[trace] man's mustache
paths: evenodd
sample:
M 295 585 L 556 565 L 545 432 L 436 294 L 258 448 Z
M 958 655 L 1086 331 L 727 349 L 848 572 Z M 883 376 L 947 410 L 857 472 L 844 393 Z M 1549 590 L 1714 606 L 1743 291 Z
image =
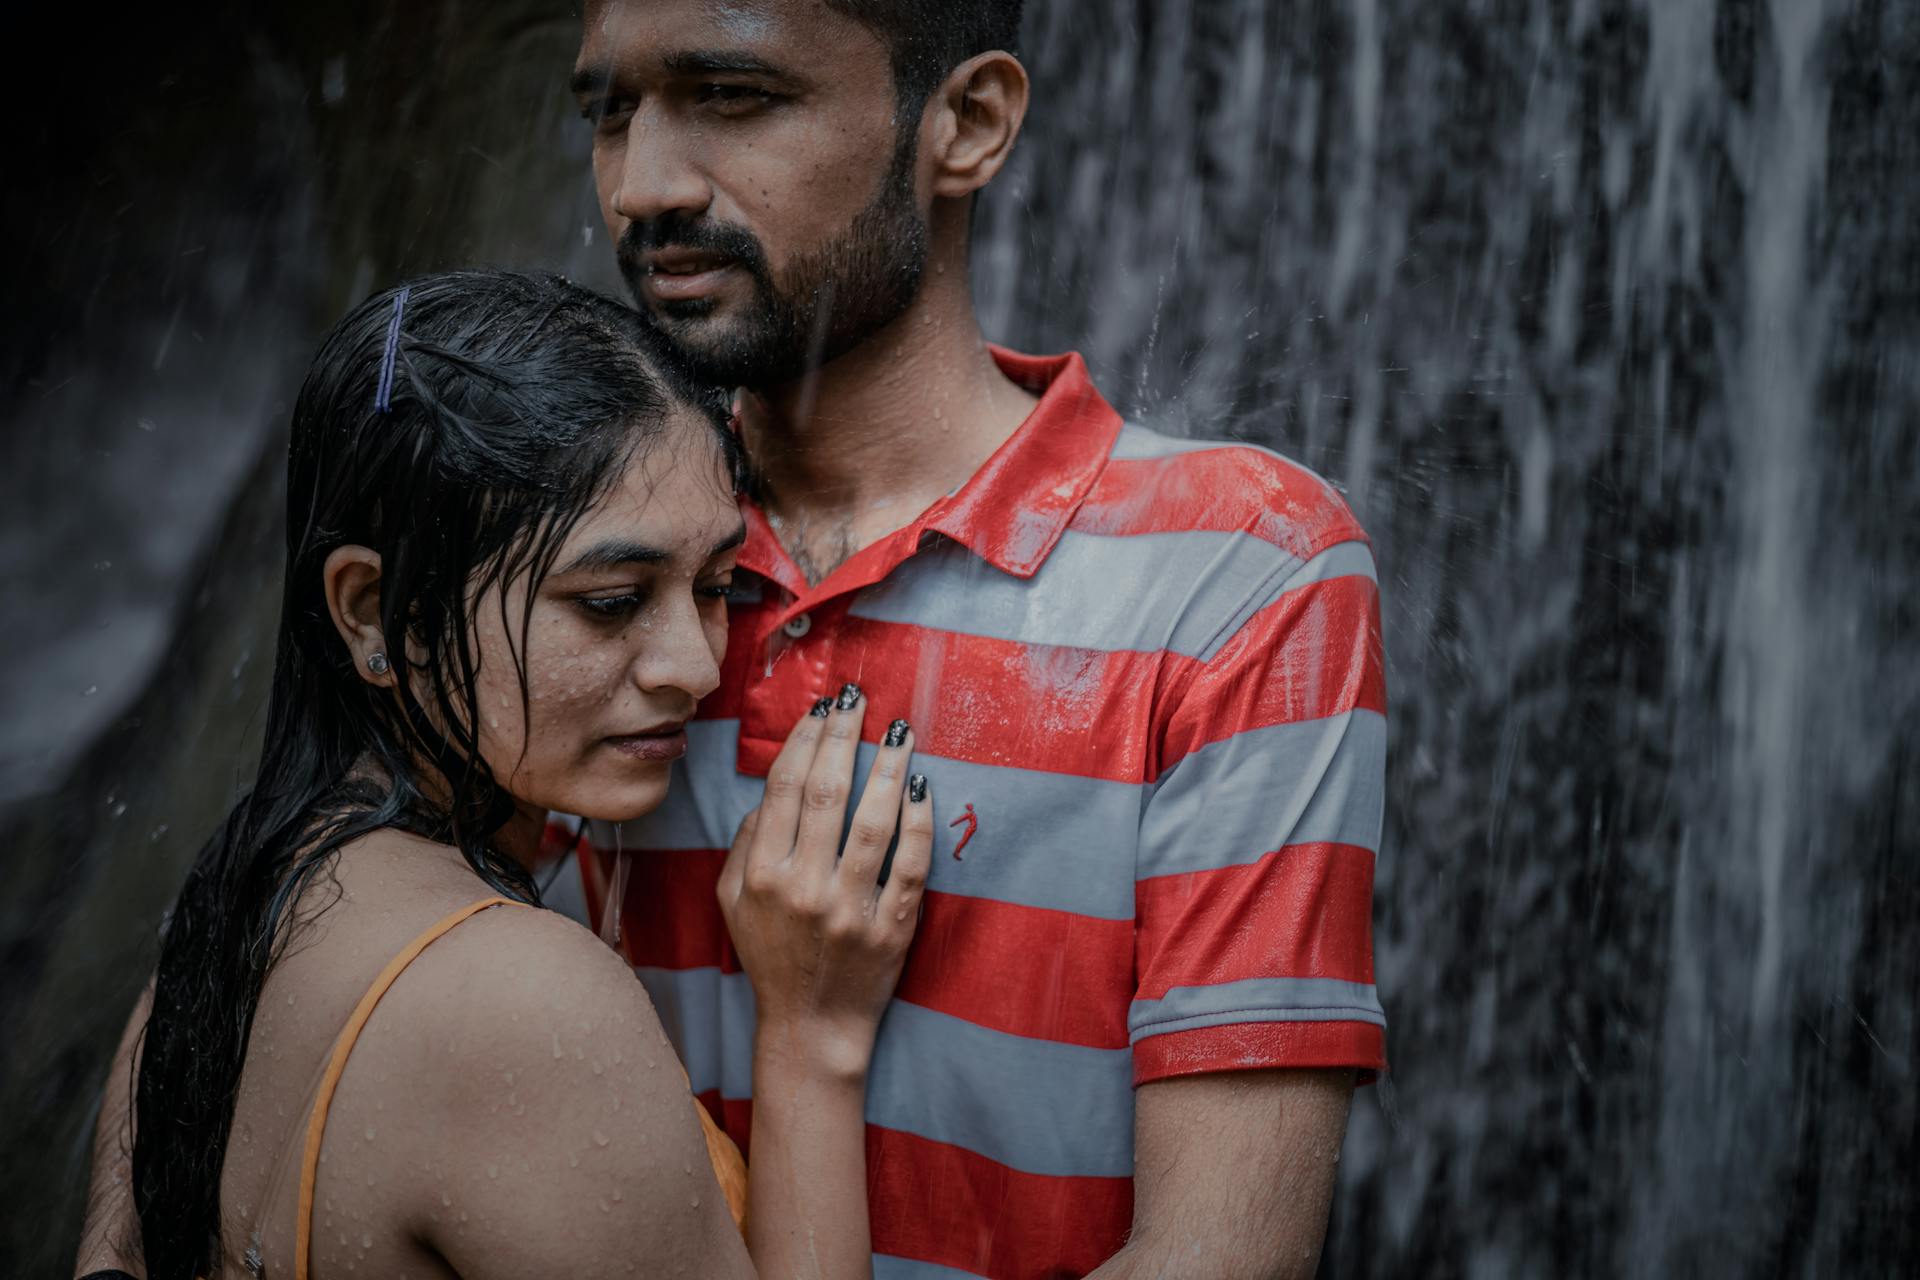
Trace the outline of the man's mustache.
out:
M 623 232 L 616 249 L 619 264 L 628 275 L 647 273 L 646 255 L 653 251 L 671 248 L 709 253 L 739 265 L 758 277 L 765 276 L 765 255 L 756 238 L 743 228 L 713 221 L 671 218 L 632 222 Z

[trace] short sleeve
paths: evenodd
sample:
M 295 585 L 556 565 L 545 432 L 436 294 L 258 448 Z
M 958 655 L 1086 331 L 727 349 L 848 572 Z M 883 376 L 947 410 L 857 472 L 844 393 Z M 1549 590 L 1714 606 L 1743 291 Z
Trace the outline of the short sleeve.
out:
M 1245 602 L 1230 625 L 1168 681 L 1156 719 L 1157 773 L 1143 811 L 1135 892 L 1137 984 L 1128 1017 L 1136 1085 L 1167 1077 L 1241 1069 L 1353 1067 L 1369 1079 L 1385 1066 L 1385 1020 L 1374 984 L 1371 923 L 1373 876 L 1382 822 L 1386 719 L 1378 591 L 1371 552 L 1358 538 L 1334 544 L 1274 575 L 1278 585 Z

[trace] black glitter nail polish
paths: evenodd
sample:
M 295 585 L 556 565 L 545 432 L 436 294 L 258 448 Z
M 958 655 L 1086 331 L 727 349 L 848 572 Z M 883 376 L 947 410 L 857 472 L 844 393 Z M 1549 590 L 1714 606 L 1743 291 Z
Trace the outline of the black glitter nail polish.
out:
M 898 747 L 904 745 L 909 731 L 909 723 L 905 718 L 893 720 L 884 737 L 883 745 L 887 747 Z
M 911 803 L 923 803 L 927 798 L 928 780 L 924 774 L 912 774 L 908 782 L 908 795 Z
M 830 697 L 822 697 L 814 704 L 809 713 L 812 717 L 825 718 L 830 712 L 834 705 L 834 699 Z
M 837 708 L 841 710 L 851 710 L 857 705 L 862 695 L 860 687 L 856 684 L 850 682 L 843 685 L 836 703 Z

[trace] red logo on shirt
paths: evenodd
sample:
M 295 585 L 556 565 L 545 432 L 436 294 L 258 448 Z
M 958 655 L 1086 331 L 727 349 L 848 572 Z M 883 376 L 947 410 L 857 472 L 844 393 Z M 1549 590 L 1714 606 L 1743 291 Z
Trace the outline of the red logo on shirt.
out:
M 953 850 L 953 855 L 956 860 L 961 860 L 961 852 L 972 839 L 978 828 L 978 819 L 973 806 L 970 802 L 965 807 L 965 812 L 958 818 L 949 824 L 950 828 L 965 824 L 966 828 Z

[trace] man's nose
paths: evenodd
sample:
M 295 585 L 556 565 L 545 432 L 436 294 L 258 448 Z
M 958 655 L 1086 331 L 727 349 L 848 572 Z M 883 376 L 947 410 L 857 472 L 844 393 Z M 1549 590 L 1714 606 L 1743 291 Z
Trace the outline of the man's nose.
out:
M 711 185 L 689 158 L 686 139 L 677 136 L 677 130 L 656 111 L 637 111 L 629 125 L 619 185 L 612 204 L 615 212 L 631 222 L 646 223 L 672 216 L 693 217 L 705 212 L 712 199 Z
M 712 693 L 720 683 L 719 661 L 696 603 L 690 598 L 656 615 L 656 624 L 643 633 L 645 637 L 632 669 L 633 681 L 646 692 L 685 691 L 697 701 Z

